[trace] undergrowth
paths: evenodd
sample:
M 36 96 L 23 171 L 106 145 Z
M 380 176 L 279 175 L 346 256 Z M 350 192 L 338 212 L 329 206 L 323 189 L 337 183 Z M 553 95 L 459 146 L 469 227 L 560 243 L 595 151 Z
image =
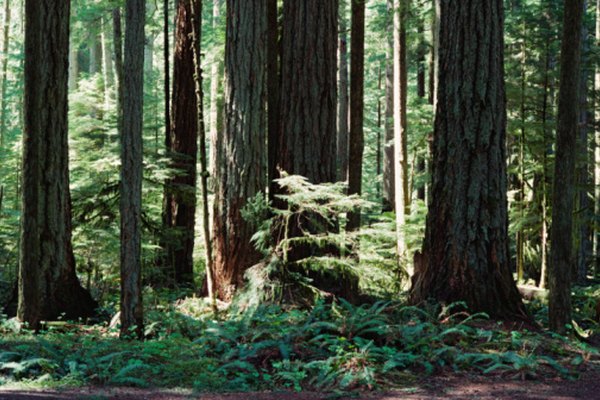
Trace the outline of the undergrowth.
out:
M 460 303 L 447 307 L 425 309 L 407 306 L 400 302 L 385 302 L 356 306 L 342 300 L 331 303 L 318 302 L 311 310 L 287 309 L 273 305 L 263 305 L 243 313 L 222 315 L 220 320 L 215 320 L 207 303 L 203 299 L 189 298 L 173 305 L 149 312 L 145 342 L 119 340 L 116 332 L 106 328 L 66 325 L 38 335 L 20 332 L 13 320 L 3 320 L 0 326 L 0 384 L 15 383 L 46 386 L 85 385 L 119 385 L 193 388 L 198 391 L 250 391 L 272 389 L 335 391 L 378 388 L 409 384 L 419 377 L 445 371 L 496 374 L 519 379 L 547 376 L 575 377 L 579 369 L 597 355 L 596 350 L 578 342 L 540 332 L 512 331 L 488 320 L 484 314 L 468 315 Z

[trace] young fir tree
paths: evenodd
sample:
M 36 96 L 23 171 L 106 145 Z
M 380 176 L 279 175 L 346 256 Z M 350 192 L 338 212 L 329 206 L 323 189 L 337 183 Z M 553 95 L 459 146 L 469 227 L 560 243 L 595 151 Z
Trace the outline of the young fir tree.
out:
M 38 330 L 41 321 L 54 319 L 63 314 L 68 318 L 86 317 L 92 315 L 97 305 L 88 292 L 82 288 L 76 275 L 71 239 L 71 202 L 69 188 L 67 106 L 70 0 L 27 0 L 25 6 L 25 64 L 23 162 L 23 185 L 18 308 L 18 318 Z
M 432 298 L 441 302 L 465 301 L 472 311 L 482 311 L 505 318 L 526 318 L 526 313 L 510 271 L 507 213 L 505 147 L 506 114 L 503 69 L 503 6 L 501 0 L 482 1 L 476 0 L 452 0 L 439 3 L 437 27 L 439 31 L 437 65 L 437 106 L 434 125 L 432 198 L 426 223 L 426 235 L 423 247 L 423 255 L 415 257 L 415 273 L 410 296 L 411 302 L 417 304 Z M 455 50 L 469 49 L 468 53 Z

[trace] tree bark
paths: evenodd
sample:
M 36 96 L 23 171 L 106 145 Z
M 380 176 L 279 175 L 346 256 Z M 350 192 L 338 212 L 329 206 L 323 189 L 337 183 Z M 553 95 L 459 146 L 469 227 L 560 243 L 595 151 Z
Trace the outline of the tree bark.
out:
M 141 207 L 143 155 L 142 144 L 143 120 L 143 102 L 144 50 L 145 0 L 127 0 L 125 16 L 125 44 L 124 49 L 122 114 L 120 207 L 121 223 L 121 336 L 125 337 L 134 333 L 139 339 L 143 338 L 143 311 L 141 277 Z
M 10 4 L 10 0 L 5 0 L 3 37 L 2 46 L 2 71 L 0 89 L 0 94 L 1 98 L 0 103 L 0 150 L 3 146 L 6 135 L 6 110 L 7 100 L 6 98 L 8 71 L 9 45 L 10 41 L 10 23 L 11 19 Z
M 211 186 L 216 189 L 216 186 L 219 181 L 218 173 L 220 164 L 222 159 L 222 150 L 223 146 L 222 141 L 223 117 L 223 99 L 221 94 L 223 67 L 221 46 L 215 45 L 212 51 L 213 55 L 211 70 L 210 95 L 209 133 L 210 141 L 210 156 Z M 219 27 L 220 11 L 222 0 L 213 0 L 213 5 L 212 28 L 215 33 Z
M 228 0 L 225 60 L 225 111 L 223 143 L 224 147 L 220 173 L 220 180 L 215 199 L 214 231 L 215 249 L 215 291 L 220 299 L 230 300 L 235 290 L 243 284 L 243 273 L 260 259 L 260 255 L 254 248 L 250 240 L 254 232 L 254 227 L 242 217 L 241 212 L 249 200 L 258 195 L 263 196 L 266 183 L 266 158 L 265 149 L 266 113 L 265 106 L 266 96 L 265 87 L 266 81 L 267 41 L 266 0 L 248 0 L 244 1 Z
M 406 48 L 406 26 L 409 0 L 394 0 L 394 46 L 393 50 L 394 58 L 394 162 L 395 209 L 397 230 L 397 252 L 399 259 L 405 256 L 406 250 L 406 245 L 403 231 L 405 222 L 405 215 L 410 212 L 410 197 L 408 181 L 409 177 L 407 147 L 407 71 Z
M 361 196 L 362 190 L 362 175 L 364 144 L 364 133 L 363 129 L 364 119 L 364 70 L 365 24 L 365 0 L 352 0 L 352 15 L 351 30 L 352 34 L 351 49 L 350 101 L 350 127 L 348 165 L 348 195 L 356 194 Z M 347 230 L 351 231 L 359 229 L 361 221 L 360 209 L 348 214 Z
M 438 74 L 433 146 L 433 169 L 432 197 L 426 223 L 426 232 L 422 255 L 415 256 L 415 272 L 410 297 L 411 303 L 417 304 L 432 298 L 445 304 L 464 300 L 471 311 L 482 311 L 494 316 L 510 319 L 525 319 L 527 315 L 512 277 L 510 269 L 506 192 L 507 182 L 505 159 L 506 118 L 503 67 L 503 8 L 501 0 L 451 0 L 438 3 L 438 15 L 439 43 L 436 69 Z
M 567 324 L 571 324 L 571 277 L 573 261 L 573 247 L 572 238 L 575 185 L 574 178 L 577 147 L 579 87 L 580 83 L 581 37 L 583 14 L 583 0 L 575 0 L 565 4 L 561 50 L 561 61 L 559 91 L 557 135 L 554 183 L 552 202 L 551 250 L 548 281 L 549 285 L 549 324 L 551 329 L 559 333 L 565 333 Z
M 387 26 L 386 67 L 385 109 L 384 161 L 383 182 L 383 202 L 382 207 L 383 211 L 393 211 L 395 204 L 395 196 L 394 139 L 394 76 L 393 35 L 393 17 L 394 13 L 393 0 L 387 0 L 387 9 L 390 16 Z
M 323 2 L 318 0 L 284 1 L 283 18 L 283 49 L 281 66 L 282 82 L 281 93 L 286 93 L 281 99 L 281 125 L 280 130 L 281 140 L 279 165 L 286 173 L 304 175 L 312 183 L 334 182 L 336 175 L 336 111 L 337 99 L 336 76 L 336 56 L 338 25 L 338 0 Z
M 280 117 L 280 98 L 279 45 L 278 0 L 267 0 L 267 77 L 268 131 L 268 170 L 269 200 L 274 201 L 274 195 L 277 190 L 275 180 L 278 176 L 277 167 L 277 163 L 280 141 L 279 137 L 280 133 L 279 130 L 281 122 Z
M 575 185 L 574 178 L 577 146 L 579 87 L 580 83 L 581 35 L 583 12 L 583 0 L 574 0 L 565 4 L 565 9 L 561 53 L 561 62 L 558 107 L 558 121 L 555 166 L 554 187 L 552 198 L 552 214 L 550 264 L 548 280 L 549 286 L 549 324 L 551 329 L 559 333 L 566 333 L 566 325 L 571 323 L 571 267 L 574 261 L 572 240 Z
M 171 106 L 170 97 L 170 73 L 169 58 L 170 56 L 169 51 L 170 47 L 169 34 L 169 0 L 164 0 L 163 5 L 163 20 L 164 60 L 164 102 L 165 124 L 165 147 L 167 150 L 170 146 L 170 140 L 171 136 L 170 131 L 171 121 L 170 110 Z
M 70 1 L 27 0 L 25 6 L 25 40 L 23 174 L 22 218 L 19 281 L 18 318 L 29 324 L 30 328 L 39 329 L 41 320 L 52 320 L 64 313 L 66 318 L 90 317 L 98 305 L 81 286 L 75 272 L 75 262 L 71 241 L 71 209 L 69 189 L 67 108 L 68 80 L 69 26 Z
M 336 146 L 337 156 L 337 181 L 348 181 L 349 155 L 349 116 L 348 73 L 348 52 L 347 43 L 348 41 L 346 15 L 346 2 L 342 0 L 340 4 L 339 48 L 338 49 L 339 57 L 338 80 L 339 90 L 337 114 L 337 142 Z
M 193 287 L 193 256 L 195 225 L 196 193 L 196 168 L 198 148 L 197 134 L 198 130 L 196 118 L 189 118 L 196 114 L 197 104 L 194 81 L 194 56 L 192 48 L 192 0 L 185 0 L 178 3 L 176 18 L 176 38 L 174 56 L 172 118 L 168 151 L 171 161 L 171 167 L 179 171 L 165 183 L 164 219 L 165 227 L 169 237 L 165 244 L 166 259 L 164 266 L 176 285 Z M 193 11 L 199 15 L 198 10 Z
M 595 109 L 595 140 L 594 163 L 594 184 L 595 189 L 594 204 L 594 212 L 596 216 L 600 215 L 600 100 L 598 96 L 596 96 Z M 594 272 L 596 276 L 600 276 L 600 225 L 596 225 L 594 236 L 594 254 L 595 258 L 594 267 Z M 596 46 L 600 46 L 600 0 L 596 0 L 596 15 L 595 38 Z M 600 93 L 600 65 L 597 65 L 595 70 L 594 83 L 595 93 Z

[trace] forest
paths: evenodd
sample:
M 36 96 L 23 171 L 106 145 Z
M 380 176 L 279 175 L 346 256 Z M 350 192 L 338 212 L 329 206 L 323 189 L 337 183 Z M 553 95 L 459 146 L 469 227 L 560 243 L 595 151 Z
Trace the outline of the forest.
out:
M 80 399 L 82 388 L 122 391 L 119 398 L 173 398 L 235 391 L 240 397 L 299 399 L 392 393 L 390 398 L 441 398 L 455 390 L 459 398 L 476 396 L 460 386 L 466 381 L 484 385 L 479 398 L 546 398 L 565 393 L 575 399 L 596 397 L 600 373 L 600 0 L 25 0 L 0 0 L 0 399 L 36 390 Z M 509 386 L 514 380 L 533 380 L 533 389 Z M 490 393 L 490 381 L 504 386 L 499 397 Z M 113 398 L 108 392 L 89 392 L 90 398 Z

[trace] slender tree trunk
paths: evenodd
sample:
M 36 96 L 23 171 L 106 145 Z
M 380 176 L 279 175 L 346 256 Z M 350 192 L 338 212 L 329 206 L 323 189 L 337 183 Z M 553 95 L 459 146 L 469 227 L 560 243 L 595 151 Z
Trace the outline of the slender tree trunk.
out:
M 348 181 L 349 155 L 349 111 L 348 52 L 348 41 L 346 11 L 346 2 L 343 0 L 340 2 L 339 33 L 339 45 L 338 50 L 339 56 L 338 81 L 339 89 L 337 117 L 337 142 L 336 146 L 337 156 L 337 181 Z M 350 1 L 354 4 L 354 1 Z
M 595 193 L 594 212 L 596 216 L 600 215 L 600 98 L 597 93 L 600 93 L 600 65 L 597 65 L 595 70 L 594 83 L 594 87 L 596 95 L 595 108 L 595 140 L 594 163 L 594 181 Z M 596 277 L 600 275 L 600 225 L 596 224 L 596 228 L 594 234 L 594 250 L 595 262 L 594 264 Z M 596 46 L 600 46 L 600 0 L 596 0 L 596 17 L 595 36 Z
M 393 0 L 387 0 L 387 9 L 390 16 L 387 26 L 386 67 L 385 109 L 384 161 L 383 174 L 383 202 L 382 207 L 383 211 L 393 211 L 395 204 L 395 199 L 394 136 L 394 67 L 393 44 L 393 34 L 394 28 L 393 19 L 394 11 Z
M 383 143 L 382 137 L 385 132 L 384 131 L 383 118 L 384 120 L 383 109 L 383 102 L 381 97 L 378 97 L 377 106 L 377 130 L 376 153 L 376 175 L 378 178 L 382 176 L 383 154 Z M 385 63 L 383 70 L 380 64 L 378 71 L 378 84 L 377 88 L 379 94 L 382 90 L 383 75 L 383 71 L 385 67 Z M 377 182 L 376 191 L 377 198 L 381 198 L 382 192 L 381 183 Z
M 503 5 L 501 0 L 492 0 L 485 3 L 475 0 L 451 0 L 438 3 L 438 28 L 440 32 L 437 61 L 436 108 L 433 141 L 433 167 L 432 200 L 429 205 L 423 253 L 415 255 L 415 272 L 410 297 L 411 303 L 416 304 L 432 299 L 448 304 L 457 301 L 465 301 L 471 311 L 482 311 L 498 317 L 525 319 L 527 315 L 512 277 L 510 267 L 506 189 L 507 181 L 505 158 L 506 121 L 503 56 Z M 457 48 L 470 49 L 468 53 L 456 51 Z
M 128 336 L 134 333 L 139 339 L 143 338 L 143 311 L 141 277 L 141 209 L 143 155 L 142 144 L 143 120 L 143 102 L 144 50 L 145 0 L 127 0 L 125 16 L 125 38 L 123 72 L 123 95 L 122 112 L 120 205 L 121 223 L 121 337 Z
M 171 166 L 179 172 L 165 183 L 165 207 L 163 211 L 167 224 L 164 228 L 172 234 L 166 242 L 166 254 L 165 267 L 172 272 L 175 284 L 183 286 L 193 286 L 193 258 L 196 199 L 196 168 L 198 148 L 198 130 L 196 118 L 189 118 L 196 113 L 197 107 L 194 84 L 194 56 L 192 48 L 192 13 L 199 15 L 199 10 L 192 11 L 192 0 L 178 1 L 176 20 L 176 38 L 174 56 L 172 119 L 168 152 L 171 159 Z
M 113 41 L 114 51 L 115 73 L 115 82 L 117 97 L 117 126 L 120 138 L 122 134 L 122 121 L 123 117 L 122 113 L 123 109 L 123 65 L 122 42 L 121 11 L 119 7 L 115 7 L 112 12 L 113 24 Z
M 210 145 L 210 158 L 211 184 L 214 189 L 219 181 L 219 168 L 222 158 L 222 151 L 223 145 L 222 140 L 223 118 L 223 101 L 221 93 L 223 68 L 222 55 L 220 48 L 213 48 L 213 56 L 211 68 L 210 99 L 209 129 Z M 219 25 L 220 11 L 222 0 L 213 0 L 213 12 L 212 25 L 213 31 L 217 31 Z
M 577 230 L 578 238 L 577 243 L 576 268 L 575 279 L 578 284 L 583 285 L 587 282 L 588 264 L 592 250 L 591 234 L 592 218 L 588 193 L 590 182 L 589 178 L 588 157 L 589 154 L 588 121 L 589 112 L 588 107 L 588 68 L 587 61 L 589 49 L 588 36 L 588 31 L 586 25 L 582 24 L 581 36 L 582 46 L 580 87 L 579 92 L 579 115 L 578 156 L 576 161 L 577 191 L 578 210 L 576 214 L 577 216 Z M 588 2 L 584 0 L 584 11 Z
M 364 61 L 365 21 L 365 0 L 352 0 L 352 26 L 350 90 L 350 125 L 349 148 L 348 179 L 348 195 L 354 194 L 361 195 L 362 191 L 362 170 L 364 146 L 364 133 L 363 129 L 364 119 Z M 361 220 L 360 209 L 355 212 L 349 213 L 348 217 L 347 228 L 350 231 L 359 229 Z
M 68 85 L 69 91 L 76 91 L 78 84 L 79 67 L 78 58 L 78 47 L 73 43 L 71 43 L 69 55 L 69 68 Z
M 144 73 L 148 76 L 152 75 L 154 64 L 154 42 L 156 38 L 156 34 L 154 30 L 150 30 L 146 35 L 144 51 Z M 157 1 L 150 1 L 146 3 L 146 11 L 147 19 L 151 21 L 154 15 L 157 10 Z
M 278 154 L 280 143 L 280 134 L 279 130 L 281 122 L 280 117 L 280 89 L 279 56 L 279 34 L 278 11 L 278 4 L 277 0 L 267 0 L 267 75 L 268 119 L 268 172 L 269 200 L 273 201 L 277 188 L 274 181 L 278 176 L 277 168 Z
M 580 73 L 581 34 L 583 14 L 583 0 L 573 0 L 565 3 L 565 9 L 561 53 L 560 83 L 558 105 L 558 120 L 554 183 L 552 202 L 551 250 L 548 281 L 549 285 L 549 328 L 558 333 L 566 333 L 566 325 L 571 323 L 571 267 L 574 261 L 572 240 L 575 185 L 574 179 L 577 144 Z
M 406 115 L 407 93 L 406 34 L 406 18 L 408 10 L 408 0 L 394 0 L 394 138 L 395 204 L 397 231 L 397 250 L 399 258 L 405 257 L 406 247 L 404 233 L 405 215 L 409 213 L 410 205 L 410 197 L 408 181 L 409 177 L 407 147 L 407 119 Z
M 69 22 L 70 4 L 69 0 L 27 0 L 25 6 L 25 41 L 23 169 L 23 186 L 19 283 L 18 318 L 37 331 L 42 320 L 51 320 L 63 314 L 68 318 L 86 317 L 92 315 L 97 304 L 81 286 L 76 275 L 75 264 L 71 241 L 71 206 L 69 190 L 67 108 L 68 80 Z
M 266 126 L 265 94 L 267 55 L 266 51 L 267 37 L 266 0 L 247 0 L 243 2 L 235 0 L 227 0 L 227 22 L 225 61 L 225 103 L 224 156 L 221 164 L 220 179 L 215 200 L 214 230 L 215 240 L 215 290 L 220 299 L 230 300 L 235 290 L 243 284 L 243 275 L 247 268 L 255 264 L 260 258 L 251 241 L 255 228 L 242 217 L 241 212 L 249 200 L 258 195 L 263 197 L 266 180 L 265 130 Z
M 196 114 L 196 121 L 200 146 L 201 182 L 202 207 L 203 217 L 203 228 L 206 256 L 206 278 L 208 295 L 211 300 L 213 313 L 217 314 L 217 308 L 215 292 L 215 282 L 213 274 L 214 269 L 213 246 L 211 239 L 208 197 L 208 168 L 206 142 L 205 127 L 203 109 L 202 70 L 200 57 L 201 51 L 201 30 L 199 29 L 202 12 L 202 4 L 201 0 L 192 0 L 192 44 L 194 59 L 194 83 L 197 107 Z
M 111 105 L 110 101 L 112 96 L 112 92 L 114 84 L 113 80 L 114 76 L 112 60 L 109 42 L 109 37 L 110 26 L 106 18 L 103 16 L 101 23 L 102 28 L 101 35 L 102 58 L 103 68 L 102 66 L 103 75 L 104 97 L 104 108 L 107 113 Z
M 170 140 L 171 136 L 170 131 L 171 122 L 170 111 L 171 104 L 170 103 L 170 71 L 169 60 L 170 56 L 169 51 L 170 45 L 169 36 L 169 0 L 164 0 L 163 5 L 163 17 L 164 61 L 164 103 L 165 125 L 165 147 L 166 149 L 170 148 Z
M 11 19 L 10 4 L 10 0 L 5 0 L 3 37 L 2 46 L 2 71 L 0 89 L 0 150 L 3 146 L 6 135 L 6 109 L 7 101 L 6 97 L 8 73 L 9 44 L 10 42 L 10 23 Z
M 99 23 L 95 21 L 90 28 L 91 30 L 89 39 L 88 43 L 89 53 L 89 71 L 90 77 L 98 73 L 101 73 L 102 63 L 102 49 L 98 34 L 101 30 Z

